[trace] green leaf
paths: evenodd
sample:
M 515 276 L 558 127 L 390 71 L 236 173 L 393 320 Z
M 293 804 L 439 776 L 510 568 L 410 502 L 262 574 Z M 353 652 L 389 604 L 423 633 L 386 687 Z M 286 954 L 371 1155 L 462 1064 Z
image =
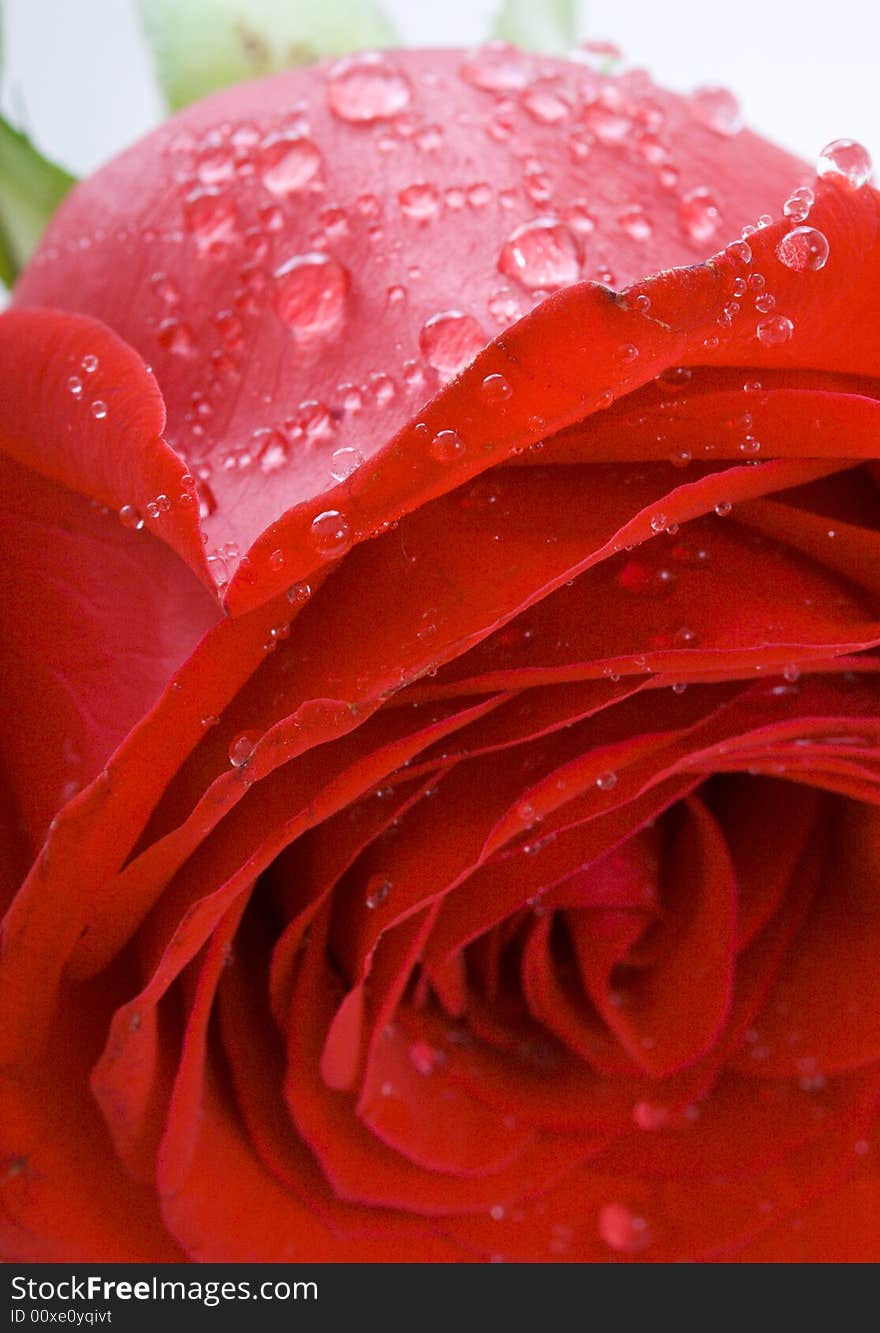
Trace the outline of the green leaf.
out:
M 527 50 L 545 53 L 560 53 L 569 51 L 576 42 L 578 0 L 506 0 L 495 22 L 492 36 L 513 43 Z
M 43 157 L 24 133 L 12 127 L 4 117 L 0 116 L 0 279 L 7 287 L 11 285 L 31 254 L 52 214 L 75 182 L 75 178 L 62 168 Z
M 278 70 L 359 49 L 397 44 L 393 28 L 370 0 L 138 0 L 143 23 L 154 56 L 158 76 L 170 109 L 175 110 L 217 89 Z

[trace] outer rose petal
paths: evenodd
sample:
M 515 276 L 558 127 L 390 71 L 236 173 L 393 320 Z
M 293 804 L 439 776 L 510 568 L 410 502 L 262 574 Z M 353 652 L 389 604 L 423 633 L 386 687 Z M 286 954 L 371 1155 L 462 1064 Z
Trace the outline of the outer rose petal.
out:
M 115 161 L 68 201 L 17 293 L 19 302 L 67 305 L 102 316 L 157 366 L 170 414 L 170 437 L 187 456 L 206 460 L 216 512 L 206 519 L 211 548 L 256 546 L 226 592 L 231 608 L 251 606 L 319 564 L 309 526 L 322 510 L 341 510 L 356 541 L 515 450 L 582 418 L 612 396 L 640 386 L 668 365 L 699 363 L 820 366 L 870 374 L 877 360 L 874 336 L 876 198 L 869 189 L 854 197 L 827 186 L 810 220 L 828 236 L 832 258 L 819 274 L 793 274 L 774 257 L 782 223 L 752 237 L 754 261 L 799 332 L 789 348 L 767 349 L 755 339 L 756 319 L 742 311 L 728 329 L 717 326 L 734 278 L 749 270 L 734 258 L 662 276 L 640 291 L 654 306 L 648 318 L 610 299 L 606 290 L 575 286 L 556 295 L 495 343 L 424 411 L 418 410 L 438 381 L 429 351 L 425 368 L 419 350 L 429 320 L 459 306 L 461 291 L 492 294 L 505 236 L 544 212 L 581 217 L 583 194 L 621 285 L 651 270 L 704 257 L 711 246 L 694 242 L 681 221 L 681 206 L 639 151 L 639 119 L 650 107 L 685 155 L 686 177 L 711 165 L 712 196 L 724 222 L 713 239 L 727 239 L 802 175 L 798 163 L 745 133 L 719 142 L 680 99 L 636 84 L 620 114 L 629 136 L 613 144 L 602 130 L 586 162 L 570 146 L 569 135 L 517 108 L 515 126 L 552 185 L 537 208 L 512 141 L 493 132 L 494 99 L 472 80 L 458 53 L 401 52 L 388 59 L 404 89 L 413 126 L 442 122 L 443 153 L 436 160 L 414 128 L 383 165 L 386 195 L 375 200 L 371 148 L 389 129 L 383 119 L 358 125 L 333 114 L 334 68 L 300 71 L 207 100 Z M 312 313 L 309 337 L 288 336 L 271 296 L 284 303 L 284 261 L 306 255 L 305 275 L 324 272 L 314 257 L 335 264 L 331 327 Z M 602 115 L 602 80 L 568 62 L 545 64 L 587 124 Z M 201 148 L 210 126 L 231 116 L 240 127 L 239 152 L 262 134 L 250 175 L 236 175 L 235 140 L 217 152 Z M 650 205 L 649 236 L 636 246 L 619 224 L 621 186 Z M 475 176 L 515 203 L 487 227 L 482 205 L 467 206 L 467 180 Z M 137 231 L 108 227 L 108 207 L 124 199 L 125 221 L 179 209 L 175 226 Z M 123 267 L 140 289 L 156 273 L 153 312 L 105 277 Z M 92 243 L 79 257 L 75 291 L 57 258 L 67 238 L 84 234 Z M 452 464 L 429 457 L 431 438 L 453 429 L 465 444 L 463 456 Z M 416 264 L 421 272 L 406 301 L 387 303 L 388 280 Z M 505 402 L 485 401 L 483 380 L 499 373 L 513 391 Z M 344 385 L 366 384 L 367 409 L 346 412 Z M 271 169 L 281 148 L 289 155 L 291 176 L 280 194 Z M 845 348 L 827 333 L 838 313 L 851 331 Z M 510 312 L 525 313 L 531 301 L 515 282 Z M 295 129 L 285 129 L 282 109 L 289 97 L 299 109 Z M 590 260 L 566 272 L 565 283 L 591 272 Z M 418 215 L 408 202 L 415 187 L 428 199 Z M 337 485 L 331 472 L 368 459 Z M 522 56 L 523 81 L 528 86 L 538 67 Z M 375 328 L 383 328 L 381 364 L 376 364 Z M 634 348 L 637 360 L 621 361 L 621 348 Z M 449 122 L 450 96 L 463 114 Z M 475 306 L 476 328 L 489 318 Z M 246 380 L 239 358 L 249 348 Z

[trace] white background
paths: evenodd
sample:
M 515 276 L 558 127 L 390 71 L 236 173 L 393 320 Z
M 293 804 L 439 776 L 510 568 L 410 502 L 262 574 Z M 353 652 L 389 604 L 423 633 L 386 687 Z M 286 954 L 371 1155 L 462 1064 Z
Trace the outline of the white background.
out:
M 841 136 L 859 139 L 880 160 L 880 0 L 624 0 L 581 0 L 580 36 L 612 39 L 623 48 L 628 63 L 648 67 L 659 81 L 683 91 L 708 81 L 726 84 L 740 96 L 748 124 L 812 160 L 827 141 Z M 6 0 L 6 67 L 2 100 L 45 149 L 78 173 L 86 172 L 155 124 L 163 114 L 138 24 L 135 0 Z M 469 44 L 487 35 L 495 0 L 384 0 L 384 7 L 410 44 Z

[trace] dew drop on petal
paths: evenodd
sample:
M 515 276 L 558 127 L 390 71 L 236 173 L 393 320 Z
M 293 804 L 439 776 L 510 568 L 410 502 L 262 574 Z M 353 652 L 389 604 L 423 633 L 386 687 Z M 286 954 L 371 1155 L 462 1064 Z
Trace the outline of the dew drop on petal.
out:
M 99 363 L 99 358 L 94 354 L 87 354 L 82 359 L 81 366 L 84 372 L 88 374 L 93 374 L 98 369 Z
M 416 182 L 401 189 L 398 194 L 398 203 L 402 213 L 407 217 L 417 222 L 426 222 L 436 216 L 439 208 L 439 199 L 438 192 L 435 186 L 428 182 Z
M 498 263 L 499 270 L 529 290 L 554 290 L 577 281 L 580 275 L 580 261 L 577 243 L 569 227 L 553 218 L 539 218 L 515 229 L 502 247 Z
M 480 89 L 493 92 L 516 92 L 524 89 L 531 82 L 531 67 L 527 57 L 514 46 L 501 42 L 491 42 L 471 52 L 462 63 L 459 73 L 463 80 Z
M 650 1244 L 651 1234 L 647 1221 L 622 1202 L 610 1202 L 600 1209 L 598 1217 L 598 1227 L 601 1238 L 612 1250 L 627 1254 L 636 1254 L 642 1251 Z
M 790 195 L 783 205 L 783 214 L 797 223 L 805 221 L 815 200 L 813 191 L 808 187 L 797 187 Z
M 228 752 L 230 764 L 236 769 L 240 769 L 247 765 L 253 755 L 259 738 L 254 732 L 243 732 L 236 736 L 230 744 Z
M 829 253 L 829 244 L 824 233 L 814 228 L 801 226 L 788 233 L 779 243 L 776 250 L 778 258 L 789 268 L 799 272 L 820 270 L 825 266 Z
M 850 190 L 855 190 L 864 186 L 870 181 L 872 173 L 872 163 L 869 153 L 862 144 L 849 139 L 838 139 L 825 146 L 820 154 L 817 165 L 818 175 Z
M 308 601 L 311 595 L 311 586 L 306 582 L 299 582 L 290 586 L 287 590 L 286 595 L 288 602 L 294 605 L 302 604 Z
M 646 241 L 653 234 L 653 226 L 649 217 L 640 205 L 629 205 L 618 216 L 618 222 L 622 230 L 632 239 L 639 241 Z
M 709 191 L 701 187 L 686 194 L 679 203 L 678 216 L 681 227 L 690 240 L 696 243 L 702 243 L 711 239 L 718 231 L 721 221 L 720 213 L 716 203 Z
M 231 200 L 213 190 L 195 191 L 184 203 L 184 228 L 194 239 L 199 254 L 211 253 L 217 245 L 225 246 L 233 239 L 237 226 L 237 211 Z
M 429 451 L 432 457 L 439 462 L 451 462 L 462 456 L 465 451 L 465 445 L 458 433 L 453 430 L 442 430 L 434 435 L 431 442 Z
M 343 514 L 336 510 L 327 510 L 317 515 L 311 523 L 310 530 L 312 541 L 316 551 L 322 559 L 333 559 L 346 553 L 352 545 L 352 536 L 350 526 Z
M 283 196 L 300 191 L 317 176 L 322 166 L 321 154 L 313 142 L 305 137 L 275 139 L 266 145 L 262 157 L 260 176 L 264 186 L 274 195 Z
M 275 272 L 275 310 L 297 339 L 307 341 L 336 332 L 345 318 L 349 281 L 348 271 L 337 261 L 328 255 L 319 253 L 309 253 L 293 257 Z
M 742 127 L 742 116 L 740 106 L 734 94 L 725 88 L 717 86 L 708 86 L 697 89 L 691 96 L 691 103 L 695 116 L 703 123 L 719 135 L 728 136 L 735 135 Z
M 76 398 L 81 397 L 83 390 L 82 380 L 77 376 L 70 376 L 67 382 L 67 386 L 70 393 Z
M 443 1062 L 443 1054 L 424 1040 L 416 1040 L 408 1047 L 408 1056 L 411 1063 L 418 1073 L 427 1076 L 435 1072 Z
M 341 120 L 353 123 L 367 123 L 389 118 L 408 107 L 411 99 L 411 90 L 407 79 L 384 56 L 374 53 L 362 53 L 340 61 L 331 67 L 327 77 L 326 94 L 330 111 Z
M 596 786 L 602 791 L 610 791 L 617 785 L 617 774 L 613 771 L 609 771 L 600 775 L 596 780 Z
M 775 347 L 783 345 L 791 339 L 794 328 L 793 322 L 786 315 L 772 315 L 757 325 L 757 336 L 763 345 L 769 347 Z
M 129 504 L 122 505 L 118 512 L 118 518 L 123 527 L 137 531 L 144 529 L 144 519 L 136 508 Z
M 371 876 L 367 883 L 365 899 L 365 905 L 370 910 L 374 910 L 387 900 L 392 887 L 390 879 L 382 873 L 378 873 Z
M 419 338 L 421 351 L 428 363 L 442 375 L 451 378 L 463 370 L 485 346 L 488 339 L 474 316 L 453 310 L 436 314 L 423 325 Z
M 484 378 L 480 387 L 480 394 L 486 402 L 496 405 L 511 398 L 513 390 L 511 386 L 504 376 L 497 374 L 490 374 Z
M 364 463 L 364 457 L 359 450 L 351 447 L 343 447 L 333 452 L 331 463 L 331 476 L 338 482 L 342 482 L 354 473 Z
M 108 411 L 107 403 L 102 400 L 96 398 L 91 404 L 91 410 L 92 414 L 95 418 L 100 420 L 106 418 Z

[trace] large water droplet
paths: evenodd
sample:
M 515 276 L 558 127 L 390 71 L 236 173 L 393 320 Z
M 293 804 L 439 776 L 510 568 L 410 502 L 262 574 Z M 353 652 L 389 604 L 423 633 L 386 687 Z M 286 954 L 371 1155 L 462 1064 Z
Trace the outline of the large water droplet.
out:
M 566 225 L 553 218 L 541 218 L 522 225 L 513 231 L 502 248 L 498 263 L 499 270 L 529 290 L 552 290 L 576 282 L 580 275 L 580 260 L 577 243 L 572 233 Z
M 411 99 L 410 85 L 404 76 L 381 55 L 373 53 L 362 53 L 338 62 L 329 70 L 326 91 L 328 104 L 332 112 L 342 120 L 357 123 L 367 123 L 391 117 L 408 106 Z
M 300 190 L 316 177 L 322 166 L 321 154 L 313 142 L 306 137 L 288 138 L 272 139 L 264 148 L 260 173 L 263 184 L 271 193 L 283 196 Z
M 346 553 L 352 545 L 352 536 L 350 526 L 344 515 L 336 510 L 327 510 L 317 515 L 311 524 L 310 530 L 313 543 L 318 554 L 324 559 L 334 559 Z
M 457 311 L 448 311 L 436 314 L 422 326 L 419 339 L 421 350 L 428 363 L 443 376 L 450 378 L 459 373 L 485 347 L 487 339 L 477 320 L 470 315 Z
M 598 1227 L 601 1238 L 612 1250 L 627 1254 L 636 1254 L 642 1251 L 650 1244 L 651 1234 L 645 1218 L 637 1214 L 622 1202 L 611 1202 L 601 1208 L 598 1218 Z
M 699 244 L 709 240 L 717 233 L 721 220 L 717 205 L 708 190 L 699 187 L 685 195 L 679 205 L 678 214 L 680 225 L 690 240 Z
M 776 251 L 778 258 L 789 268 L 799 272 L 820 270 L 824 267 L 829 255 L 829 244 L 824 233 L 814 228 L 803 226 L 794 229 L 781 240 Z
M 825 146 L 820 154 L 817 165 L 818 175 L 848 189 L 855 190 L 864 186 L 870 181 L 872 173 L 872 162 L 868 151 L 858 142 L 848 139 L 838 139 Z
M 293 257 L 275 273 L 275 308 L 281 318 L 297 338 L 306 341 L 335 332 L 344 320 L 349 281 L 348 272 L 338 261 L 323 253 L 310 253 Z
M 735 96 L 728 89 L 717 86 L 706 86 L 697 89 L 692 95 L 691 102 L 694 113 L 699 120 L 720 135 L 728 136 L 736 134 L 742 127 L 742 116 L 739 104 Z

